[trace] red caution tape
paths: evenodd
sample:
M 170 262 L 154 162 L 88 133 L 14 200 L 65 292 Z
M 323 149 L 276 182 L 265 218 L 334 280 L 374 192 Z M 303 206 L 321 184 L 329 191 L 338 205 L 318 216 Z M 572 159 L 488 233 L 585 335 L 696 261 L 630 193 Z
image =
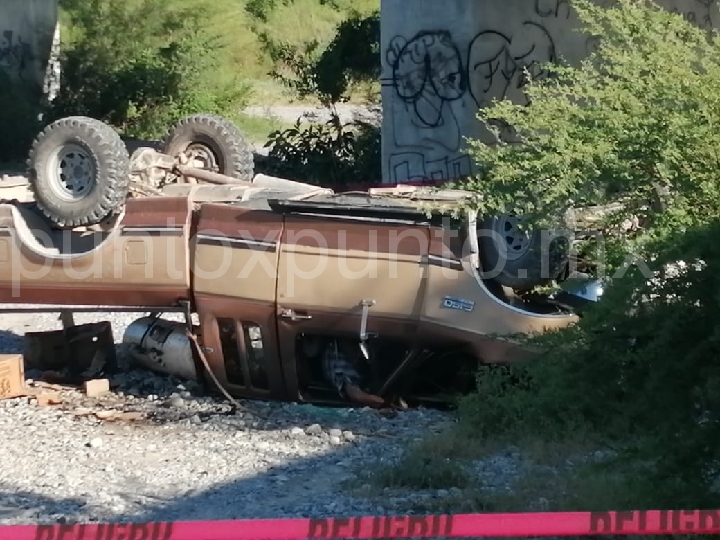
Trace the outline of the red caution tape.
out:
M 720 534 L 720 510 L 680 510 L 670 511 L 584 512 L 444 515 L 438 516 L 407 516 L 310 519 L 288 519 L 117 524 L 88 524 L 33 526 L 0 526 L 0 540 L 292 540 L 354 538 L 362 539 L 385 538 L 421 538 L 590 536 L 597 535 L 713 534 Z

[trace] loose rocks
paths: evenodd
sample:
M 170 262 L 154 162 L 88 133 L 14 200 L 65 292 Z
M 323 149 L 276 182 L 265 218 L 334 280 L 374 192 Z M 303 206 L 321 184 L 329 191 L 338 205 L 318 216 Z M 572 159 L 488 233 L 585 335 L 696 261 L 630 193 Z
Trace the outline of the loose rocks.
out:
M 366 409 L 330 409 L 294 404 L 247 402 L 238 414 L 228 414 L 231 406 L 221 398 L 202 396 L 197 382 L 158 376 L 139 369 L 110 376 L 110 391 L 91 399 L 81 389 L 62 391 L 62 404 L 39 407 L 26 398 L 0 401 L 0 438 L 5 442 L 0 448 L 0 488 L 3 492 L 0 524 L 90 521 L 157 521 L 354 515 L 377 512 L 377 502 L 352 493 L 342 484 L 357 471 L 373 467 L 382 456 L 397 455 L 410 440 L 449 420 L 445 414 L 428 410 L 407 411 L 390 420 Z M 23 332 L 59 329 L 56 315 L 34 314 L 29 317 L 0 315 L 0 352 L 21 352 Z M 134 314 L 75 314 L 76 324 L 110 319 L 117 343 Z

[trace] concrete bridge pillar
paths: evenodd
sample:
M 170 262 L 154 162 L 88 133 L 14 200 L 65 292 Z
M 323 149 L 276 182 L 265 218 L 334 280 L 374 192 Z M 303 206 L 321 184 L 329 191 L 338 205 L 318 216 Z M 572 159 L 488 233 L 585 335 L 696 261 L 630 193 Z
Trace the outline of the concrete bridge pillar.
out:
M 59 46 L 58 0 L 1 0 L 0 5 L 0 70 L 9 75 L 12 80 L 26 82 L 52 94 L 57 91 L 58 77 L 57 57 Z
M 578 22 L 567 0 L 381 0 L 381 29 L 383 125 L 383 182 L 392 183 L 421 180 L 453 179 L 474 173 L 474 166 L 466 150 L 465 137 L 485 139 L 488 135 L 476 119 L 476 111 L 495 98 L 507 98 L 520 102 L 525 99 L 521 90 L 524 67 L 536 75 L 542 75 L 541 63 L 560 58 L 574 63 L 586 56 L 593 46 L 593 40 L 576 30 Z M 720 16 L 717 0 L 661 0 L 659 4 L 683 15 L 703 28 L 711 29 L 720 26 Z

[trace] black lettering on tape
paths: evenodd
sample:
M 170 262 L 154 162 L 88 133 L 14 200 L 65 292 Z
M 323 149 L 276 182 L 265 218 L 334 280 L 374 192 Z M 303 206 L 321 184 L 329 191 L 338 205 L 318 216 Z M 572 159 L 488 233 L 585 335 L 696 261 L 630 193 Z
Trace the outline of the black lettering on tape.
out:
M 385 517 L 384 520 L 383 533 L 382 538 L 388 538 L 391 536 L 391 532 L 392 518 L 390 517 Z
M 381 529 L 383 525 L 384 521 L 384 517 L 374 517 L 373 520 L 371 535 L 372 538 L 381 538 Z
M 152 528 L 153 524 L 135 524 L 131 529 L 129 540 L 151 540 L 150 535 L 150 528 Z
M 633 523 L 635 519 L 635 512 L 629 511 L 622 511 L 616 512 L 615 525 L 614 532 L 620 532 L 624 531 L 624 523 Z
M 95 529 L 94 540 L 169 540 L 172 534 L 173 523 L 158 523 L 132 524 L 98 524 Z M 42 525 L 37 527 L 34 540 L 90 540 L 90 526 L 83 524 L 74 524 L 72 525 Z
M 115 526 L 114 524 L 104 524 L 100 526 L 95 540 L 110 540 L 114 538 L 114 534 Z
M 441 518 L 437 516 L 427 516 L 430 521 L 432 525 L 431 526 L 431 530 L 432 532 L 430 536 L 435 537 L 439 536 L 441 522 Z
M 328 535 L 329 523 L 330 519 L 309 519 L 309 525 L 308 538 L 326 538 Z
M 715 530 L 720 529 L 720 515 L 718 511 L 706 510 L 701 510 L 699 513 L 698 524 L 699 528 L 704 529 L 713 529 Z
M 688 518 L 690 519 L 683 519 L 683 528 L 688 531 L 694 531 L 697 527 L 698 523 L 697 522 L 697 515 L 696 511 L 682 511 L 682 516 L 679 517 Z
M 406 525 L 407 519 L 406 517 L 395 516 L 390 518 L 388 521 L 392 520 L 396 526 L 394 527 L 392 537 L 404 537 L 407 529 Z
M 172 535 L 174 524 L 171 522 L 167 522 L 163 523 L 157 523 L 158 531 L 157 535 L 155 536 L 153 540 L 169 540 Z
M 663 531 L 665 531 L 669 529 L 669 525 L 668 524 L 671 511 L 660 511 L 659 522 L 659 529 Z
M 447 536 L 451 534 L 453 526 L 453 515 L 442 515 L 440 516 L 429 516 L 425 518 L 431 523 L 430 528 L 431 533 L 430 533 L 429 537 Z
M 353 518 L 352 521 L 352 530 L 351 537 L 355 538 L 359 537 L 362 523 L 362 518 Z
M 36 530 L 35 540 L 82 540 L 85 536 L 85 524 L 73 524 L 71 525 L 52 525 L 38 526 Z
M 331 534 L 331 538 L 337 539 L 338 538 L 345 538 L 346 536 L 344 528 L 350 525 L 350 520 L 346 518 L 333 518 L 332 521 Z
M 111 540 L 131 540 L 128 534 L 131 531 L 127 530 L 130 528 L 129 524 L 122 523 L 120 524 L 116 524 L 114 528 L 114 534 Z
M 427 532 L 429 523 L 429 519 L 423 515 L 418 517 L 410 517 L 408 521 L 408 528 L 407 535 L 410 537 L 424 537 Z
M 36 532 L 34 540 L 55 540 L 55 532 L 53 526 L 41 525 L 36 528 Z
M 612 514 L 609 512 L 590 512 L 590 531 L 594 533 L 604 533 L 609 532 L 612 528 Z

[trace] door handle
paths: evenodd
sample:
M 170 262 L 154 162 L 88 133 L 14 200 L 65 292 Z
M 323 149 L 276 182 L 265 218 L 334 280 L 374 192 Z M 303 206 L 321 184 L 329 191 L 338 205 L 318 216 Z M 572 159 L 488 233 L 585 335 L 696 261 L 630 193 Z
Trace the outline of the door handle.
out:
M 312 319 L 312 315 L 301 315 L 297 314 L 294 310 L 288 309 L 284 309 L 281 313 L 281 317 L 290 319 L 294 321 L 303 320 L 308 320 Z

